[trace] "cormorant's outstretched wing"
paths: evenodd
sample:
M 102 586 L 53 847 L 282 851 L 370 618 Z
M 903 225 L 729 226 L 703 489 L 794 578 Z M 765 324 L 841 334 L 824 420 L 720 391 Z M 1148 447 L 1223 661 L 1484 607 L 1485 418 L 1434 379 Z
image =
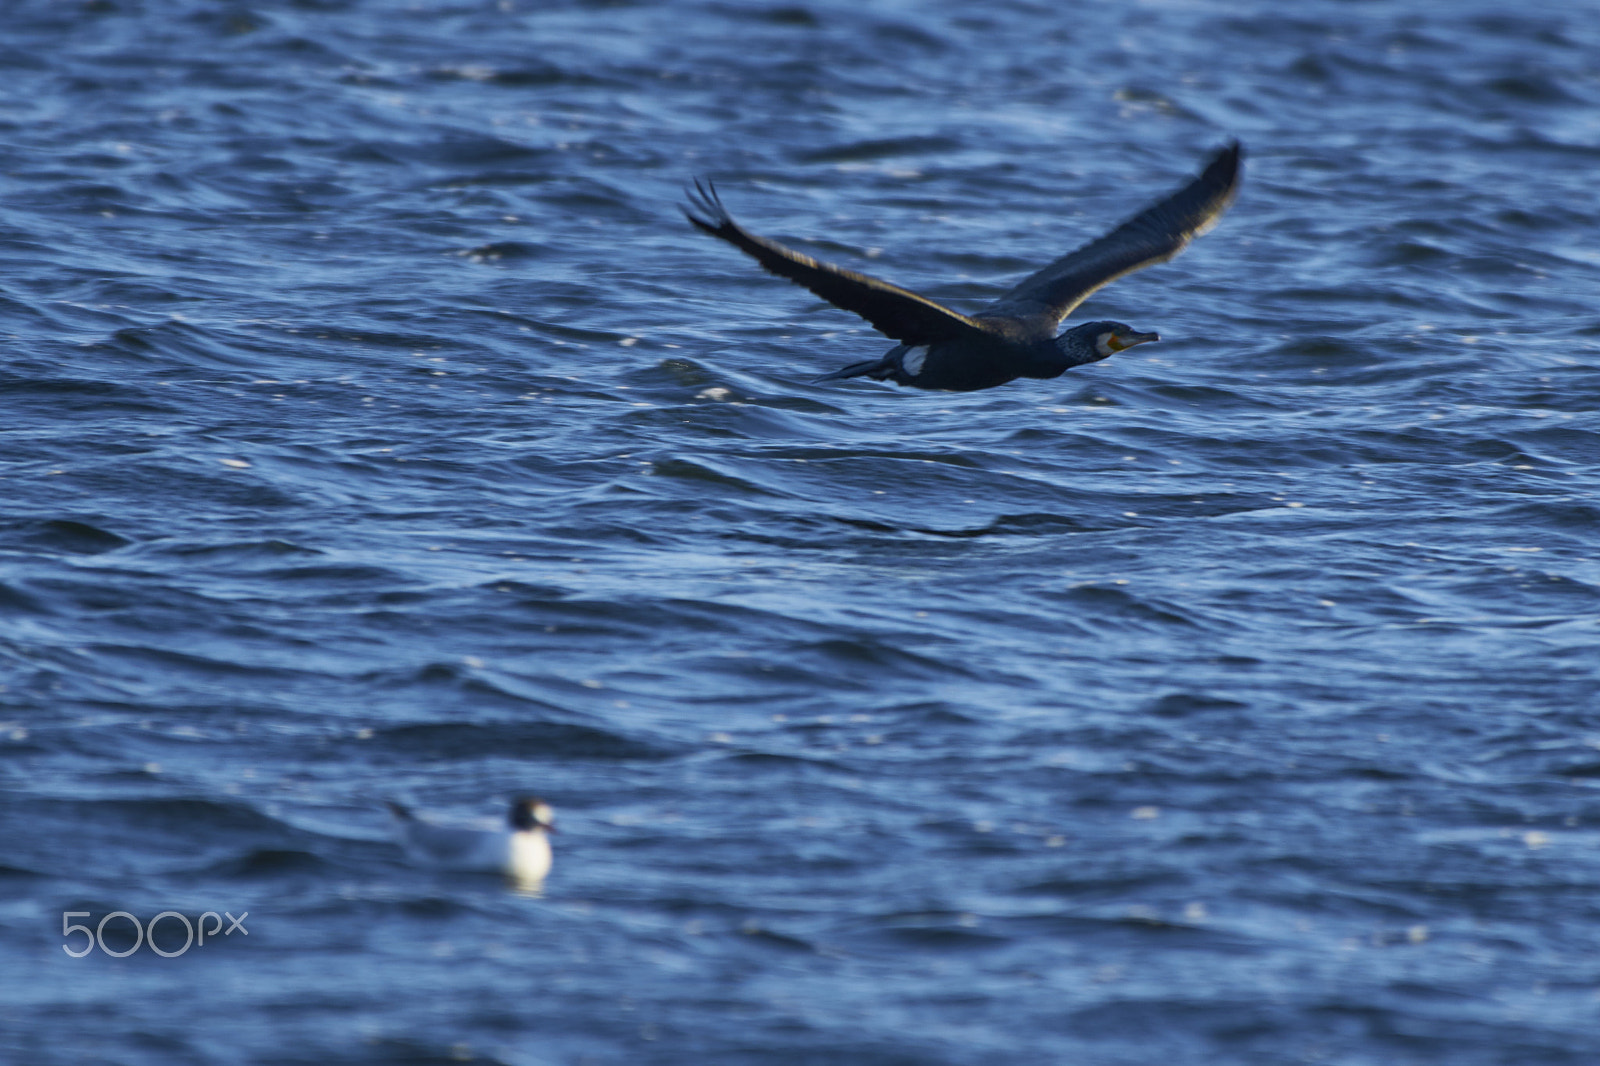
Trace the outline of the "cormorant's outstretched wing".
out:
M 1057 324 L 1094 291 L 1121 276 L 1175 256 L 1194 238 L 1212 226 L 1233 200 L 1240 184 L 1241 145 L 1235 141 L 1219 151 L 1200 174 L 1167 198 L 1151 206 L 1106 235 L 1062 257 L 1028 277 L 977 316 L 1007 316 L 1024 320 L 1033 328 L 1053 332 Z
M 713 186 L 696 181 L 694 190 L 689 193 L 693 207 L 684 209 L 686 217 L 696 227 L 731 244 L 755 258 L 765 270 L 795 282 L 838 307 L 861 316 L 882 334 L 906 344 L 921 345 L 954 338 L 968 332 L 983 332 L 983 327 L 973 320 L 924 297 L 880 279 L 827 264 L 745 230 L 733 220 L 719 199 Z

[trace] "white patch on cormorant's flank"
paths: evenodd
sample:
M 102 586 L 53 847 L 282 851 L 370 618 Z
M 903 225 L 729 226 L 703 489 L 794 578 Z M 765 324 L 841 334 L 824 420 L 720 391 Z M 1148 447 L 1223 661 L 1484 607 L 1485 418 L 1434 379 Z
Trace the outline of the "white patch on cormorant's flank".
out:
M 924 345 L 910 348 L 902 354 L 901 368 L 907 376 L 914 377 L 920 374 L 930 347 Z

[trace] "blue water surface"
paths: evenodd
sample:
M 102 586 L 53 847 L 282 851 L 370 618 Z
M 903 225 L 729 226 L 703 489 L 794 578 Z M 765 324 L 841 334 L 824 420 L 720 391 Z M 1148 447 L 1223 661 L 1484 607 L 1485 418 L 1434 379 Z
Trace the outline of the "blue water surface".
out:
M 15 0 L 0 27 L 0 1048 L 22 1063 L 1592 1064 L 1600 1061 L 1600 6 L 1314 0 L 1072 3 Z M 1237 136 L 1249 154 L 1233 210 L 1182 256 L 1096 293 L 1078 316 L 1122 319 L 1163 339 L 1057 379 L 967 394 L 808 384 L 890 346 L 857 319 L 695 232 L 679 214 L 684 182 L 716 179 L 735 217 L 816 257 L 873 272 L 969 311 L 1195 173 L 1211 149 Z M 542 896 L 415 867 L 393 841 L 384 800 L 457 817 L 489 816 L 534 790 L 557 807 L 556 865 Z M 106 915 L 248 913 L 243 932 L 72 956 Z M 126 918 L 104 927 L 104 947 L 135 946 Z

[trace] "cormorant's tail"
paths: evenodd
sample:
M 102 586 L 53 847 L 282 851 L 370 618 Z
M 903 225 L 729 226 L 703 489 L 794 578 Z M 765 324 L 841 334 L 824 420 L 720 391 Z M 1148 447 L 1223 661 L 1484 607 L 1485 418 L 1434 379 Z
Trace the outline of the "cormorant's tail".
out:
M 878 380 L 887 380 L 894 369 L 888 358 L 880 358 L 849 365 L 841 369 L 813 379 L 812 383 L 819 383 L 856 377 L 865 376 Z

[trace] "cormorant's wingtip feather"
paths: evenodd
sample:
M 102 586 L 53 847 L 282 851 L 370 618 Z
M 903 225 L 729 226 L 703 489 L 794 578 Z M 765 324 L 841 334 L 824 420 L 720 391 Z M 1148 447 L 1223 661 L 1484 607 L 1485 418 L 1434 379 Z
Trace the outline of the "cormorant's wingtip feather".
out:
M 1205 168 L 1203 177 L 1219 180 L 1230 184 L 1236 182 L 1241 163 L 1245 156 L 1243 145 L 1238 139 L 1232 139 L 1215 153 Z
M 732 222 L 731 217 L 718 196 L 714 183 L 710 178 L 703 179 L 697 176 L 692 179 L 692 188 L 686 186 L 685 195 L 691 204 L 683 209 L 687 219 L 708 232 L 714 233 Z
M 697 176 L 691 179 L 691 184 L 685 186 L 685 195 L 689 203 L 680 207 L 688 221 L 706 232 L 715 234 L 732 220 L 717 196 L 714 184 Z

